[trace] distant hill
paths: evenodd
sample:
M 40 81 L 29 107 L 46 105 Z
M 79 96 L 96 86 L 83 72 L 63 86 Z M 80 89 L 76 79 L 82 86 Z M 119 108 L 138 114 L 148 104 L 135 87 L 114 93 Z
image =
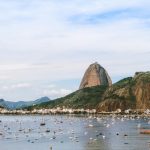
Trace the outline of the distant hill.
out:
M 0 105 L 0 109 L 3 109 L 5 107 L 1 106 Z
M 8 109 L 18 109 L 29 106 L 36 105 L 41 103 L 50 101 L 51 100 L 47 97 L 43 97 L 34 101 L 20 101 L 16 102 L 6 101 L 4 99 L 0 99 L 0 106 Z
M 150 109 L 150 72 L 137 72 L 134 77 L 130 77 L 123 79 L 109 87 L 103 85 L 81 89 L 66 96 L 55 100 L 33 106 L 28 107 L 29 110 L 36 108 L 38 109 L 43 108 L 54 108 L 58 107 L 77 108 L 83 108 L 87 109 L 87 108 L 91 109 L 96 108 L 98 112 L 103 111 L 114 111 L 119 108 L 123 110 L 130 109 L 130 108 L 135 109 Z
M 0 107 L 7 108 L 7 106 L 4 99 L 0 99 Z

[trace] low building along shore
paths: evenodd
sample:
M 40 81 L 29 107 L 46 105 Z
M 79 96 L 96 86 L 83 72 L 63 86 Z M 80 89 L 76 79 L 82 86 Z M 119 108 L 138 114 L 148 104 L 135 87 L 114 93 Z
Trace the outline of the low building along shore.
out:
M 28 114 L 141 114 L 150 115 L 150 111 L 149 109 L 145 110 L 135 110 L 129 109 L 122 112 L 121 109 L 117 109 L 116 111 L 108 112 L 103 111 L 101 112 L 97 112 L 96 109 L 75 109 L 67 108 L 63 108 L 57 107 L 59 108 L 47 109 L 35 109 L 30 111 L 28 110 L 9 110 L 2 108 L 0 108 L 0 114 L 25 114 L 23 115 Z

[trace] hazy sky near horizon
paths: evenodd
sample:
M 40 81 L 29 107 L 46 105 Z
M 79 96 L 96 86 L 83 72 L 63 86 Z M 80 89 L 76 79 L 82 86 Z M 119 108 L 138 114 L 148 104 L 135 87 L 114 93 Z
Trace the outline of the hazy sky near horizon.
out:
M 75 0 L 0 0 L 0 98 L 13 101 L 24 100 L 32 100 L 44 96 L 48 96 L 53 99 L 67 94 L 78 89 L 82 77 L 86 68 L 92 63 L 96 61 L 100 63 L 108 72 L 114 82 L 122 78 L 129 76 L 133 76 L 136 71 L 150 71 L 150 0 Z

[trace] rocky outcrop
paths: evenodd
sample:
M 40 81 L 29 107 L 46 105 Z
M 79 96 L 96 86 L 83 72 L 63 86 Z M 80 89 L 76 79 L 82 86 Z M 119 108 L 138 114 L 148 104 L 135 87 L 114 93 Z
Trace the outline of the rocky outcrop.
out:
M 109 112 L 114 111 L 118 109 L 125 110 L 128 108 L 134 108 L 135 104 L 135 99 L 133 95 L 132 96 L 131 87 L 129 85 L 132 80 L 132 78 L 128 78 L 124 79 L 113 85 L 106 90 L 102 98 L 102 100 L 99 104 L 98 107 L 98 111 L 107 111 Z
M 96 62 L 96 63 L 90 65 L 86 71 L 80 85 L 79 89 L 82 89 L 87 87 L 91 87 L 99 85 L 102 85 L 111 86 L 112 84 L 111 78 L 109 76 L 106 70 Z
M 121 110 L 132 109 L 139 109 L 141 110 L 150 109 L 150 72 L 139 72 L 134 74 L 136 75 L 132 78 L 132 77 L 124 79 L 115 84 L 107 89 L 104 94 L 102 98 L 102 100 L 99 104 L 97 108 L 98 111 L 114 111 L 118 109 L 119 107 Z
M 135 74 L 133 81 L 134 82 L 133 93 L 136 99 L 136 109 L 150 109 L 150 72 L 139 72 Z

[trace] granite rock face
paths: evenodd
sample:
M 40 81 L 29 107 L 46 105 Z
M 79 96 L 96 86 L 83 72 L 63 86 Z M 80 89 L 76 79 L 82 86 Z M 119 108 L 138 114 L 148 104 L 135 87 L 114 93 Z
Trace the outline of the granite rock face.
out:
M 134 77 L 133 80 L 134 82 L 133 93 L 136 99 L 136 109 L 150 109 L 150 72 L 137 72 Z
M 99 103 L 98 107 L 98 111 L 114 111 L 118 109 L 124 110 L 128 109 L 132 109 L 143 110 L 150 109 L 150 72 L 137 72 L 134 77 L 130 77 L 122 80 L 110 87 L 106 90 L 104 94 L 101 98 L 103 100 Z
M 79 89 L 82 89 L 87 87 L 91 87 L 99 85 L 103 85 L 110 86 L 112 85 L 112 82 L 110 77 L 105 69 L 96 62 L 96 63 L 90 65 L 86 71 L 81 82 Z

